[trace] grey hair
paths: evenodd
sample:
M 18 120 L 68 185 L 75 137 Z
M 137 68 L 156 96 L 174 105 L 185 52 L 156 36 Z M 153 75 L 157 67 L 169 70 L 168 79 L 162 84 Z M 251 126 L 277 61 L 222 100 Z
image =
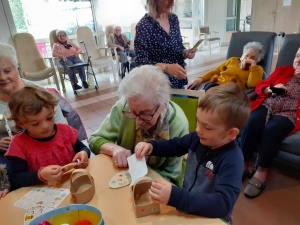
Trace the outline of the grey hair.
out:
M 11 45 L 3 43 L 0 43 L 0 59 L 4 58 L 9 59 L 10 59 L 15 68 L 18 68 L 18 63 L 16 55 L 16 51 L 15 50 Z
M 142 65 L 144 66 L 134 68 L 129 75 L 125 77 L 119 86 L 118 90 L 121 96 L 125 98 L 126 102 L 129 98 L 138 97 L 151 99 L 154 104 L 158 104 L 162 105 L 168 103 L 170 100 L 170 85 L 169 80 L 159 67 L 154 66 L 150 65 Z
M 122 29 L 120 25 L 116 25 L 113 27 L 113 30 L 114 32 L 116 28 L 119 27 Z
M 67 37 L 67 34 L 65 30 L 60 30 L 59 28 L 56 32 L 56 36 L 58 37 L 60 33 L 64 33 Z
M 263 45 L 259 42 L 248 42 L 243 48 L 243 54 L 250 50 L 255 51 L 255 52 L 257 55 L 257 63 L 261 61 L 264 58 L 265 54 L 265 50 Z

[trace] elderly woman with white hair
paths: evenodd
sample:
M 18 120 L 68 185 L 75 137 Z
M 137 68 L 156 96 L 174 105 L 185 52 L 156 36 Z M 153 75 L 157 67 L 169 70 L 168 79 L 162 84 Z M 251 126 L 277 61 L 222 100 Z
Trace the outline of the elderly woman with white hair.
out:
M 53 50 L 52 54 L 54 58 L 55 57 L 59 58 L 59 62 L 68 72 L 69 78 L 73 87 L 74 87 L 74 91 L 82 88 L 81 86 L 77 84 L 78 82 L 76 75 L 74 72 L 74 70 L 67 67 L 77 63 L 82 63 L 83 61 L 79 58 L 79 54 L 83 53 L 82 52 L 81 48 L 80 48 L 76 45 L 70 41 L 68 39 L 66 32 L 63 30 L 56 30 L 56 35 L 59 41 L 59 42 L 53 44 Z M 77 70 L 82 81 L 82 86 L 83 84 L 84 88 L 88 88 L 88 84 L 86 81 L 86 75 L 83 67 L 79 67 L 75 69 Z
M 18 64 L 15 49 L 11 46 L 7 44 L 0 43 L 0 164 L 5 164 L 6 160 L 4 157 L 10 143 L 12 135 L 18 132 L 14 122 L 9 120 L 7 122 L 7 118 L 10 114 L 10 112 L 7 105 L 9 98 L 12 94 L 28 85 L 37 85 L 37 84 L 19 77 L 18 68 Z M 55 122 L 60 122 L 64 123 L 65 121 L 59 106 L 57 105 L 55 115 Z
M 258 63 L 264 58 L 265 52 L 263 45 L 258 42 L 249 42 L 244 46 L 243 50 L 243 54 L 241 58 L 235 57 L 230 58 L 220 65 L 214 69 L 208 72 L 201 76 L 197 79 L 188 84 L 187 89 L 198 89 L 203 82 L 208 82 L 203 89 L 206 90 L 212 87 L 224 84 L 229 82 L 233 82 L 239 85 L 244 90 L 251 88 L 255 88 L 258 83 L 262 80 L 263 74 L 263 69 Z
M 135 145 L 141 141 L 156 140 L 168 140 L 175 137 L 181 137 L 188 133 L 188 122 L 186 116 L 180 107 L 170 100 L 170 90 L 168 78 L 164 76 L 161 70 L 154 66 L 146 65 L 133 69 L 130 73 L 121 83 L 119 87 L 119 92 L 122 97 L 113 107 L 110 113 L 103 122 L 99 129 L 91 135 L 88 141 L 91 149 L 95 154 L 103 153 L 112 156 L 112 160 L 117 167 L 128 167 L 127 158 L 133 153 Z M 163 176 L 175 184 L 181 186 L 182 157 L 177 158 L 173 157 L 168 158 L 151 156 L 146 159 L 148 165 Z
M 154 65 L 161 68 L 168 77 L 172 88 L 183 89 L 188 82 L 185 67 L 185 61 L 186 57 L 190 59 L 194 58 L 196 50 L 185 49 L 182 42 L 182 38 L 180 30 L 178 17 L 173 13 L 171 13 L 171 10 L 174 5 L 174 0 L 147 0 L 147 8 L 148 12 L 138 23 L 136 27 L 136 35 L 134 41 L 136 56 L 135 62 L 137 66 L 149 64 Z

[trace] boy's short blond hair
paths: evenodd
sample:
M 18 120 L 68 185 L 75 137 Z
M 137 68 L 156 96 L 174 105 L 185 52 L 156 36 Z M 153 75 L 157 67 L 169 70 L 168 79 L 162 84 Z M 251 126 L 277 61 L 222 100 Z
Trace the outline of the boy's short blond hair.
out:
M 25 86 L 25 87 L 11 95 L 8 102 L 8 106 L 10 110 L 10 115 L 9 119 L 22 122 L 27 122 L 27 116 L 32 116 L 37 114 L 41 112 L 43 107 L 50 108 L 54 109 L 58 102 L 58 101 L 54 95 L 50 93 L 45 89 L 37 86 Z
M 208 89 L 206 93 L 204 98 L 200 100 L 198 108 L 207 112 L 216 113 L 223 122 L 227 129 L 236 128 L 240 130 L 245 126 L 247 122 L 250 115 L 250 101 L 247 95 L 237 84 L 231 82 L 226 84 L 225 84 Z

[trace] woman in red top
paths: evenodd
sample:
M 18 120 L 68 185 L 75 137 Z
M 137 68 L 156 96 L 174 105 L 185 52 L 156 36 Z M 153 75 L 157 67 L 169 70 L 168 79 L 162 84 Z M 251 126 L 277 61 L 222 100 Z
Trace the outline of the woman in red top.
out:
M 77 46 L 73 43 L 68 40 L 66 32 L 62 30 L 57 30 L 56 33 L 57 38 L 58 37 L 59 41 L 53 45 L 53 51 L 52 53 L 53 57 L 56 57 L 60 59 L 59 63 L 68 71 L 69 78 L 75 90 L 81 89 L 82 87 L 76 83 L 78 82 L 76 75 L 73 70 L 68 68 L 67 65 L 70 66 L 77 63 L 82 63 L 82 61 L 79 57 L 79 54 L 83 53 L 82 52 L 82 50 Z M 88 84 L 86 81 L 86 77 L 85 72 L 83 67 L 79 67 L 75 69 L 79 72 L 79 75 L 82 81 L 82 86 L 83 84 L 84 88 L 88 88 Z
M 248 168 L 249 163 L 254 151 L 258 151 L 259 155 L 257 161 L 257 165 L 258 167 L 254 175 L 249 181 L 247 186 L 244 191 L 245 196 L 252 198 L 256 197 L 262 192 L 266 185 L 266 181 L 268 170 L 272 163 L 273 158 L 275 157 L 283 140 L 292 132 L 294 133 L 300 129 L 300 55 L 300 47 L 297 52 L 292 66 L 285 66 L 279 67 L 271 74 L 269 78 L 257 84 L 255 92 L 258 94 L 257 100 L 251 102 L 251 114 L 248 122 L 241 134 L 240 145 L 244 155 L 244 164 L 245 168 L 243 178 L 246 178 L 249 173 Z

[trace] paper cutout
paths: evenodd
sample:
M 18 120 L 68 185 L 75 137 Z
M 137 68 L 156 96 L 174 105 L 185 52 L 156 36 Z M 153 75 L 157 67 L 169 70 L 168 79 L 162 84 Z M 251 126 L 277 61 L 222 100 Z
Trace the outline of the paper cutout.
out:
M 52 210 L 56 208 L 51 207 L 37 206 L 29 208 L 28 208 L 24 216 L 24 225 L 28 225 L 31 221 L 42 214 Z
M 137 159 L 135 154 L 134 154 L 127 158 L 127 159 L 129 167 L 129 172 L 131 176 L 131 182 L 130 186 L 132 186 L 135 182 L 136 181 L 140 178 L 144 176 L 148 173 L 148 170 L 145 158 L 144 156 L 142 159 Z
M 30 191 L 17 201 L 14 204 L 14 206 L 19 207 L 24 209 L 28 209 L 33 207 L 40 206 L 46 208 L 50 207 L 55 209 L 65 198 L 70 192 L 70 190 L 68 189 L 49 187 L 43 187 L 39 188 L 34 188 L 30 190 Z
M 130 184 L 131 180 L 130 173 L 129 175 L 128 171 L 122 171 L 118 173 L 113 176 L 109 183 L 109 187 L 112 188 L 120 188 L 126 186 Z

